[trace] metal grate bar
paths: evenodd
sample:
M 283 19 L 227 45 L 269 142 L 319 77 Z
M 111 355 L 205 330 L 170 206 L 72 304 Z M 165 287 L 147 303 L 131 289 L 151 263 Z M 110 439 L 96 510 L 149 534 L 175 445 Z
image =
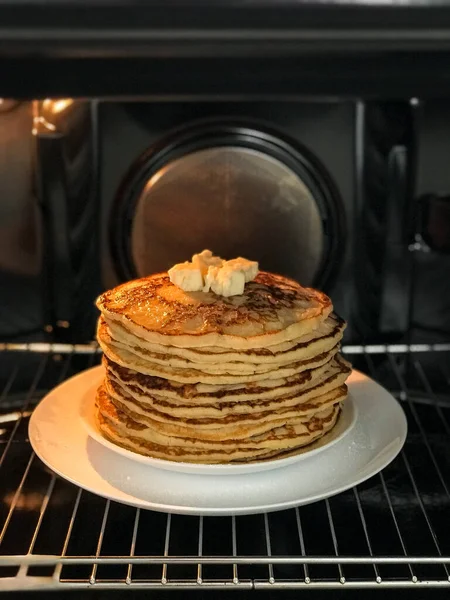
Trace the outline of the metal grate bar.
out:
M 27 478 L 35 456 L 34 452 L 31 452 L 31 454 L 23 475 L 10 505 L 9 511 L 1 532 L 0 533 L 0 545 L 1 545 L 5 536 L 8 526 L 10 522 L 23 488 L 25 482 Z
M 56 482 L 56 476 L 54 473 L 51 478 L 42 502 L 38 521 L 33 534 L 28 550 L 28 554 L 32 554 L 42 523 L 46 511 Z M 58 379 L 58 383 L 61 383 L 67 375 L 73 351 L 64 362 Z M 26 565 L 22 565 L 19 576 L 25 575 L 28 567 Z
M 429 353 L 436 352 L 450 352 L 450 343 L 437 343 L 435 344 L 375 344 L 361 345 L 343 344 L 342 351 L 346 354 L 351 355 L 374 354 L 382 355 L 389 354 Z M 39 342 L 37 343 L 0 343 L 0 352 L 28 352 L 38 354 L 70 354 L 93 355 L 100 354 L 101 350 L 96 342 L 92 342 L 88 344 L 67 344 Z
M 264 518 L 265 536 L 266 544 L 267 556 L 271 558 L 272 556 L 271 546 L 270 531 L 269 526 L 268 517 L 267 513 L 264 513 Z M 273 584 L 275 581 L 273 569 L 273 564 L 269 562 L 268 567 L 269 579 L 269 583 Z
M 326 499 L 325 502 L 330 531 L 333 543 L 335 554 L 338 558 L 339 554 L 338 543 L 332 515 L 331 510 L 330 503 L 328 499 Z M 342 567 L 340 563 L 338 563 L 339 579 L 340 583 L 344 584 L 346 580 L 344 574 Z
M 0 352 L 27 352 L 41 354 L 84 354 L 88 355 L 93 354 L 99 354 L 101 351 L 96 341 L 89 344 L 68 344 L 54 343 L 38 342 L 36 343 L 0 343 Z
M 301 581 L 287 580 L 277 580 L 276 586 L 264 580 L 256 580 L 242 582 L 237 586 L 231 582 L 204 581 L 201 587 L 211 592 L 237 589 L 256 590 L 272 589 L 283 590 L 301 590 L 309 588 L 327 590 L 342 589 L 344 586 L 338 581 L 312 581 L 309 585 Z M 433 579 L 427 579 L 408 585 L 403 581 L 392 580 L 377 584 L 369 580 L 353 581 L 346 581 L 345 588 L 365 590 L 374 588 L 395 589 L 400 589 L 404 588 L 417 589 L 443 588 L 450 589 L 450 583 L 445 580 Z M 129 586 L 124 582 L 108 581 L 95 583 L 95 588 L 99 590 L 135 590 L 156 590 L 161 591 L 161 583 L 150 580 L 148 581 L 143 580 L 138 582 L 132 582 Z M 9 587 L 7 589 L 17 591 L 24 590 L 26 584 L 27 590 L 32 589 L 43 591 L 55 591 L 55 587 L 46 578 L 41 584 L 40 577 L 29 577 L 26 582 L 16 577 L 8 580 Z M 164 588 L 179 591 L 199 591 L 199 585 L 195 582 L 174 581 L 166 584 Z M 64 585 L 64 589 L 77 590 L 86 590 L 86 583 L 74 581 Z M 2 591 L 6 590 L 6 586 L 3 585 Z M 57 589 L 61 590 L 61 586 Z
M 203 516 L 199 516 L 199 522 L 198 545 L 198 556 L 201 557 L 203 553 Z M 202 582 L 202 565 L 200 562 L 197 567 L 197 583 L 201 584 Z
M 162 556 L 158 555 L 126 556 L 110 556 L 106 555 L 97 557 L 93 556 L 23 555 L 1 556 L 0 566 L 11 566 L 20 563 L 36 566 L 48 566 L 56 564 L 67 565 L 90 565 L 94 564 L 103 565 L 126 565 L 130 564 L 137 565 L 159 564 L 176 565 L 197 565 L 200 561 L 201 565 L 233 565 L 234 560 L 239 565 L 263 565 L 267 566 L 269 562 L 274 565 L 301 565 L 305 564 L 326 565 L 390 564 L 394 565 L 423 564 L 450 564 L 450 556 L 444 555 L 438 559 L 434 556 L 372 556 L 368 555 L 354 556 L 315 555 L 302 557 L 294 555 L 278 556 L 261 556 L 257 555 L 232 557 L 228 555 L 218 556 Z
M 71 516 L 66 536 L 64 542 L 61 556 L 62 560 L 66 555 L 72 532 L 79 507 L 83 489 L 79 488 L 77 494 Z M 62 569 L 63 563 L 61 562 L 56 565 L 54 573 L 54 580 L 59 581 Z
M 402 581 L 391 580 L 389 581 L 383 581 L 380 585 L 369 580 L 346 581 L 345 588 L 356 589 L 388 588 L 428 588 L 450 588 L 450 583 L 445 580 L 433 580 L 416 580 L 409 585 Z M 342 589 L 343 585 L 338 581 L 313 581 L 308 584 L 308 588 L 329 589 Z M 304 583 L 291 581 L 277 581 L 277 589 L 290 590 L 296 590 L 307 586 Z M 255 590 L 273 588 L 268 582 L 256 580 L 254 583 Z
M 130 557 L 133 557 L 135 553 L 136 542 L 139 524 L 140 514 L 141 508 L 136 509 L 133 531 L 131 544 L 130 551 Z M 132 569 L 133 565 L 130 563 L 128 566 L 126 579 L 126 583 L 129 584 L 132 582 Z
M 102 522 L 97 545 L 95 557 L 98 558 L 100 555 L 102 547 L 108 516 L 110 507 L 110 500 L 107 500 L 105 506 Z M 95 563 L 92 568 L 91 576 L 89 580 L 90 584 L 95 584 L 96 580 L 96 576 L 98 565 L 98 563 Z
M 444 414 L 436 396 L 429 380 L 419 360 L 415 360 L 413 363 L 426 392 L 432 399 L 436 410 L 441 422 L 443 425 L 446 433 L 450 435 L 450 428 L 447 420 Z M 450 380 L 446 382 L 449 384 Z M 445 378 L 445 374 L 443 373 L 443 374 Z
M 342 345 L 342 351 L 348 355 L 364 355 L 369 354 L 380 355 L 399 354 L 422 353 L 445 352 L 450 352 L 450 343 L 439 343 L 437 344 L 413 344 L 409 345 L 405 344 L 377 345 Z
M 442 557 L 442 553 L 438 541 L 437 537 L 426 510 L 419 491 L 413 475 L 411 469 L 410 464 L 404 452 L 402 452 L 402 457 L 410 478 L 416 496 L 420 507 L 425 519 L 437 551 L 438 555 Z M 443 564 L 447 577 L 450 581 L 447 566 Z
M 231 517 L 232 537 L 232 551 L 233 557 L 237 557 L 237 547 L 236 524 L 236 519 L 234 515 Z M 236 563 L 233 563 L 233 583 L 237 584 L 239 583 L 238 568 Z
M 38 522 L 34 531 L 32 539 L 28 550 L 28 554 L 32 554 L 36 541 L 38 535 L 40 530 L 45 513 L 56 482 L 56 475 L 52 475 L 52 476 L 45 494 L 43 502 L 41 506 Z
M 301 521 L 300 513 L 298 507 L 296 507 L 295 510 L 297 528 L 298 534 L 301 550 L 302 556 L 306 556 L 306 551 L 303 532 Z M 308 564 L 304 562 L 303 566 L 304 570 L 304 579 L 305 583 L 310 583 L 311 580 L 309 575 L 309 571 Z
M 397 519 L 389 492 L 387 487 L 383 473 L 381 472 L 379 475 L 381 482 L 383 490 L 385 496 L 387 501 L 390 514 L 394 523 L 394 526 L 405 557 L 409 556 L 408 555 L 406 545 L 400 530 L 399 524 Z M 369 370 L 370 375 L 376 380 L 376 370 L 372 359 L 369 354 L 365 353 L 365 357 Z M 410 563 L 409 562 L 408 566 L 411 576 L 411 581 L 415 583 L 418 581 L 417 575 L 415 573 Z
M 366 521 L 363 510 L 359 493 L 357 487 L 354 487 L 353 490 L 358 510 L 359 515 L 363 529 L 367 545 L 371 558 L 373 558 L 372 546 L 369 535 Z M 382 580 L 379 571 L 377 564 L 374 563 L 373 566 L 375 574 L 375 578 L 377 583 L 381 583 Z
M 39 516 L 28 550 L 28 554 L 32 554 L 48 505 L 56 483 L 56 475 L 53 473 L 49 483 L 41 505 Z M 64 361 L 57 381 L 60 383 L 66 378 L 70 363 L 73 353 L 70 353 L 67 359 Z M 27 575 L 28 565 L 22 564 L 19 570 L 18 577 L 24 577 Z M 13 509 L 8 516 L 8 517 L 2 537 L 5 533 L 14 509 Z M 38 382 L 42 376 L 42 370 L 38 369 L 35 381 Z M 20 418 L 17 422 L 17 428 L 13 431 L 10 439 L 12 440 L 20 424 Z M 20 491 L 23 487 L 23 484 L 29 471 L 29 468 L 24 475 L 24 479 L 21 486 L 19 486 Z M 33 452 L 29 462 L 30 468 L 35 456 Z M 15 508 L 19 496 L 16 497 L 13 503 Z M 23 407 L 21 418 L 23 418 L 24 411 L 27 408 Z M 25 401 L 26 405 L 28 402 L 28 396 Z M 35 385 L 33 381 L 32 389 Z M 47 364 L 47 359 L 44 365 Z
M 439 363 L 439 368 L 445 381 L 446 381 L 447 386 L 450 387 L 450 369 L 448 373 L 446 373 L 442 363 Z
M 36 540 L 41 527 L 42 523 L 49 501 L 55 485 L 56 480 L 56 476 L 52 475 L 50 482 L 45 494 L 43 502 L 41 506 L 38 522 L 34 531 L 32 539 L 28 550 L 28 554 L 32 554 Z M 22 564 L 19 570 L 18 577 L 22 577 L 26 576 L 28 569 L 28 565 Z
M 401 372 L 393 357 L 389 354 L 388 358 L 401 388 L 401 397 L 408 402 L 412 414 L 420 432 L 424 444 L 438 475 L 440 481 L 449 499 L 450 499 L 450 494 L 437 461 L 431 448 L 419 417 L 412 401 L 411 400 L 407 385 Z M 415 482 L 412 473 L 411 474 L 411 478 L 414 486 Z
M 0 396 L 0 406 L 4 406 L 6 404 L 6 400 L 10 391 L 19 372 L 19 368 L 17 364 L 16 364 L 10 374 L 7 380 Z
M 31 399 L 37 388 L 39 382 L 43 374 L 46 365 L 48 360 L 48 355 L 44 355 L 41 360 L 23 404 L 20 416 L 16 420 L 15 424 L 12 430 L 7 443 L 0 459 L 0 470 L 2 466 L 19 427 L 22 421 L 25 412 L 28 408 Z
M 374 379 L 378 378 L 377 377 L 375 366 L 373 362 L 373 359 L 369 352 L 366 351 L 366 348 L 363 353 L 366 363 L 367 364 L 370 376 Z
M 166 527 L 165 535 L 164 552 L 164 557 L 168 557 L 169 555 L 170 536 L 171 526 L 171 513 L 167 514 Z M 161 582 L 164 584 L 167 584 L 167 570 L 168 562 L 163 563 Z

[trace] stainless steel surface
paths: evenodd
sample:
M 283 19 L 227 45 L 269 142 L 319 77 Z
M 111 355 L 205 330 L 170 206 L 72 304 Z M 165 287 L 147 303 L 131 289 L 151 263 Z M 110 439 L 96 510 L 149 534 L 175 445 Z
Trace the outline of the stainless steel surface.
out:
M 324 253 L 324 235 L 322 217 L 317 200 L 299 176 L 282 162 L 262 152 L 247 148 L 228 146 L 193 152 L 175 160 L 164 166 L 151 177 L 138 200 L 133 220 L 131 238 L 132 253 L 138 277 L 165 270 L 168 266 L 184 260 L 205 247 L 225 257 L 240 255 L 259 260 L 265 270 L 288 275 L 306 285 L 313 285 L 322 263 L 330 260 Z
M 97 206 L 95 200 L 96 188 L 95 103 L 64 98 L 53 100 L 47 98 L 41 101 L 16 101 L 0 98 L 0 286 L 2 290 L 2 311 L 0 315 L 0 339 L 50 339 L 49 334 L 53 333 L 56 339 L 71 341 L 91 339 L 96 317 L 92 309 L 93 300 L 101 289 L 99 271 L 97 267 Z
M 0 351 L 0 591 L 21 589 L 122 588 L 194 588 L 199 589 L 288 588 L 450 587 L 450 461 L 448 449 L 450 426 L 450 344 L 405 346 L 346 346 L 345 351 L 356 367 L 364 370 L 394 392 L 408 416 L 409 434 L 403 453 L 381 473 L 353 489 L 322 502 L 278 513 L 239 517 L 187 517 L 155 513 L 120 505 L 97 497 L 55 476 L 34 456 L 27 439 L 27 425 L 32 409 L 46 391 L 71 375 L 98 362 L 99 354 L 95 345 L 1 345 Z
M 2 69 L 2 95 L 14 97 L 105 97 L 154 94 L 166 99 L 184 94 L 246 94 L 273 90 L 286 95 L 314 95 L 401 98 L 427 96 L 448 97 L 450 82 L 446 76 L 450 50 L 450 11 L 448 2 L 387 0 L 258 2 L 176 2 L 176 10 L 167 10 L 167 3 L 120 0 L 92 1 L 86 11 L 86 0 L 75 0 L 27 3 L 27 10 L 17 10 L 12 1 L 2 0 L 0 4 L 0 61 Z

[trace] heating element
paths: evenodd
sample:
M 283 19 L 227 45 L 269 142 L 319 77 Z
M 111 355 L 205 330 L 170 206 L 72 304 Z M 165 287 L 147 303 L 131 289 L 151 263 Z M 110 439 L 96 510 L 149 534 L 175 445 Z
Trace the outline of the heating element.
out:
M 72 485 L 49 471 L 34 454 L 27 439 L 28 419 L 35 405 L 49 389 L 79 371 L 98 363 L 100 356 L 96 345 L 1 344 L 0 348 L 0 369 L 3 385 L 0 395 L 0 591 L 26 589 L 119 588 L 352 588 L 420 586 L 450 587 L 450 541 L 448 516 L 450 507 L 450 458 L 447 451 L 450 428 L 450 344 L 404 346 L 346 346 L 345 353 L 355 366 L 366 372 L 394 393 L 408 415 L 409 435 L 403 451 L 386 469 L 366 482 L 335 497 L 310 505 L 277 513 L 232 517 L 189 517 L 142 510 L 108 501 Z

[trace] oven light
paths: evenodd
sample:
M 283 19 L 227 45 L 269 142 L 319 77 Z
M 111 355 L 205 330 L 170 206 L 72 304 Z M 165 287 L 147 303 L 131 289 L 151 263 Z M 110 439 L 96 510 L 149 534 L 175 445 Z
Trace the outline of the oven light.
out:
M 48 98 L 43 101 L 43 108 L 49 111 L 53 114 L 58 114 L 64 111 L 73 104 L 74 100 L 70 98 L 54 100 Z

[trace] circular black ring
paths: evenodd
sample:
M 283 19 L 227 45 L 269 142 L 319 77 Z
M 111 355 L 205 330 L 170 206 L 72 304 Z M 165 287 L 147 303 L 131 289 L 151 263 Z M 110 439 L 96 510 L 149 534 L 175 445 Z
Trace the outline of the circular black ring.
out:
M 182 128 L 173 131 L 153 145 L 133 163 L 118 189 L 111 214 L 109 230 L 109 240 L 111 252 L 119 277 L 124 281 L 138 277 L 131 252 L 131 228 L 137 203 L 144 188 L 153 175 L 170 162 L 197 151 L 218 147 L 233 146 L 258 150 L 280 161 L 295 173 L 309 190 L 317 203 L 322 216 L 324 235 L 326 246 L 314 285 L 321 288 L 329 287 L 334 281 L 345 250 L 346 226 L 342 200 L 330 175 L 315 156 L 298 142 L 291 140 L 262 124 L 253 121 L 219 118 L 193 122 Z

